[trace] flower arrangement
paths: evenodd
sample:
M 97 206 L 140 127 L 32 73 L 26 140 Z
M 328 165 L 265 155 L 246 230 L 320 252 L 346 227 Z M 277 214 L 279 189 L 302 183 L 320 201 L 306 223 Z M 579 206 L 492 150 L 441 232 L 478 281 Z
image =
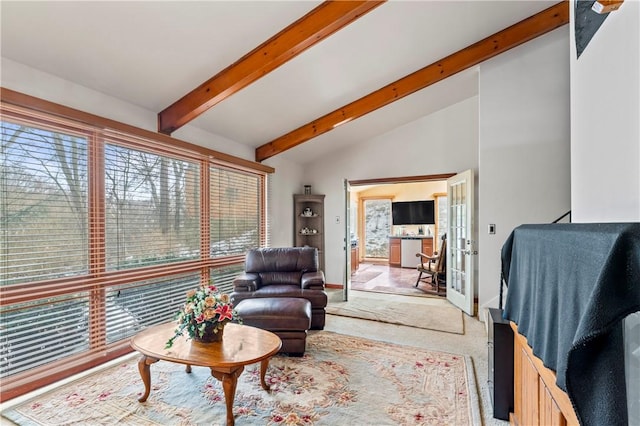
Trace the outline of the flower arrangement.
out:
M 165 348 L 171 348 L 176 338 L 182 335 L 186 329 L 190 339 L 194 339 L 202 338 L 208 328 L 212 329 L 214 334 L 221 333 L 226 323 L 234 320 L 242 323 L 241 319 L 234 309 L 228 294 L 220 293 L 216 286 L 212 285 L 205 285 L 199 288 L 191 290 L 186 293 L 186 301 L 184 305 L 176 314 L 175 318 L 179 327 L 175 331 L 174 336 L 167 341 Z

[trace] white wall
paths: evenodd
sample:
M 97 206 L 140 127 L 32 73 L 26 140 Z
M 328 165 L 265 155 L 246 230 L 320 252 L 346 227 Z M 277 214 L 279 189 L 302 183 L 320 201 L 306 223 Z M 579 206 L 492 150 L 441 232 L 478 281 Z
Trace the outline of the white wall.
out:
M 305 171 L 305 182 L 311 184 L 315 193 L 325 194 L 325 245 L 326 249 L 325 268 L 328 283 L 342 284 L 344 275 L 344 218 L 345 206 L 343 184 L 343 179 L 364 179 L 436 174 L 462 171 L 468 169 L 477 169 L 478 161 L 477 133 L 478 125 L 477 96 L 395 129 L 387 133 L 319 159 L 308 165 Z M 335 216 L 340 216 L 340 224 L 335 223 Z
M 481 64 L 480 68 L 479 99 L 480 128 L 479 133 L 479 288 L 478 301 L 480 309 L 487 307 L 497 307 L 500 281 L 500 250 L 513 228 L 524 223 L 549 223 L 570 210 L 569 53 L 569 28 L 565 26 Z M 496 234 L 489 235 L 487 229 L 489 224 L 496 224 Z
M 571 39 L 571 53 L 572 167 L 572 199 L 573 221 L 578 222 L 603 222 L 640 221 L 640 7 L 639 1 L 629 1 L 624 3 L 619 10 L 609 15 L 579 58 L 576 59 L 575 40 Z
M 572 33 L 570 61 L 571 71 L 572 190 L 571 195 L 574 222 L 640 222 L 640 1 L 625 1 L 618 11 L 610 13 L 579 58 L 576 57 L 575 40 Z M 640 313 L 629 315 L 625 321 L 625 369 L 627 377 L 627 399 L 630 425 L 640 424 L 640 386 L 637 379 L 640 375 Z M 574 9 L 572 0 L 570 19 L 572 28 L 575 21 L 573 13 Z
M 304 190 L 302 182 L 303 168 L 299 164 L 284 160 L 281 156 L 275 156 L 265 161 L 264 164 L 275 168 L 276 172 L 270 176 L 271 181 L 269 198 L 270 204 L 268 208 L 272 225 L 272 230 L 270 244 L 271 247 L 291 247 L 294 241 L 293 226 L 293 194 L 301 194 Z
M 6 88 L 103 117 L 111 119 L 151 131 L 157 131 L 157 112 L 151 111 L 74 83 L 5 58 L 1 58 L 1 85 Z M 206 132 L 192 126 L 186 125 L 172 135 L 179 139 L 250 160 L 254 160 L 254 150 L 248 147 L 218 135 Z

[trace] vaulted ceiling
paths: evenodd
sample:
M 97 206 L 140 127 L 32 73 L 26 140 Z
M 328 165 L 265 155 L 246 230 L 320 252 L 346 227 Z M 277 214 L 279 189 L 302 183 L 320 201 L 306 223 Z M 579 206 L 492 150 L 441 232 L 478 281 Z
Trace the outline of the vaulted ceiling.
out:
M 302 164 L 346 146 L 364 141 L 477 94 L 477 63 L 568 22 L 568 3 L 537 1 L 410 1 L 325 3 L 314 1 L 82 2 L 25 2 L 1 1 L 1 56 L 158 113 L 159 131 L 180 137 L 180 127 L 188 123 L 255 149 L 257 161 L 279 154 Z M 509 30 L 505 28 L 537 15 Z

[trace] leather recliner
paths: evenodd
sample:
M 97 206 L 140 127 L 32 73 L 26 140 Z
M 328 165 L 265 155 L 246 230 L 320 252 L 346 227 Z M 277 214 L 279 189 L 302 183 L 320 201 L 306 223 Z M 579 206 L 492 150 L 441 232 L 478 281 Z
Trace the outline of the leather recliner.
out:
M 234 279 L 231 299 L 235 306 L 242 300 L 253 298 L 302 298 L 310 301 L 312 314 L 311 329 L 323 329 L 325 324 L 325 309 L 327 305 L 327 294 L 325 290 L 325 279 L 323 271 L 318 269 L 318 253 L 316 248 L 310 247 L 288 247 L 284 248 L 262 248 L 249 250 L 246 256 L 244 273 Z

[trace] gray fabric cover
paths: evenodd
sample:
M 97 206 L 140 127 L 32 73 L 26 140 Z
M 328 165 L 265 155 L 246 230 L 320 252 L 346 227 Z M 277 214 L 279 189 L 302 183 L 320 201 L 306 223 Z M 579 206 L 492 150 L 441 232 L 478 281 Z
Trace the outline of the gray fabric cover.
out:
M 581 425 L 627 425 L 627 417 L 622 320 L 629 314 L 640 310 L 640 223 L 618 224 L 570 224 L 522 225 L 514 230 L 502 248 L 503 275 L 508 286 L 504 318 L 516 323 L 520 333 L 526 337 L 535 355 L 541 359 L 546 367 L 556 371 L 558 386 L 567 392 Z

